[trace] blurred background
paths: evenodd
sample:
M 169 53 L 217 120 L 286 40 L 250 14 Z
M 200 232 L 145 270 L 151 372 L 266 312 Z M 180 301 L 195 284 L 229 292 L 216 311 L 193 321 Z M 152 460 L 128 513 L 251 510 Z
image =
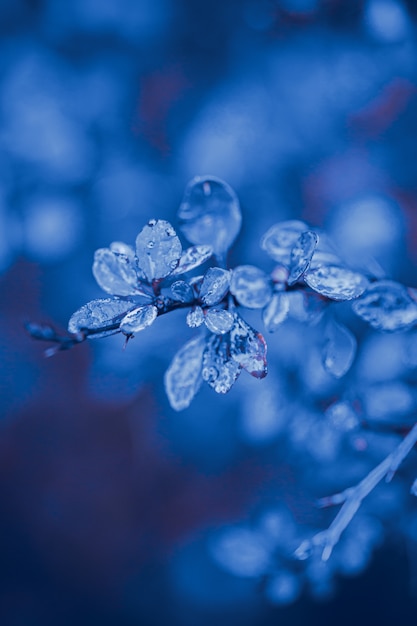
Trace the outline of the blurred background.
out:
M 381 485 L 363 506 L 329 562 L 294 563 L 290 555 L 299 542 L 330 523 L 337 511 L 316 509 L 315 499 L 353 485 L 390 452 L 416 417 L 417 334 L 376 335 L 341 305 L 339 315 L 361 342 L 352 372 L 338 381 L 320 367 L 321 323 L 306 328 L 310 315 L 300 307 L 280 331 L 268 337 L 270 372 L 261 383 L 244 375 L 225 398 L 203 388 L 189 409 L 177 414 L 169 406 L 163 388 L 163 374 L 176 351 L 192 334 L 180 312 L 162 319 L 122 350 L 123 340 L 117 336 L 89 343 L 50 359 L 43 358 L 43 347 L 24 334 L 25 321 L 49 322 L 64 330 L 71 314 L 85 302 L 102 295 L 90 272 L 94 251 L 117 239 L 132 244 L 144 223 L 155 216 L 174 223 L 185 185 L 195 175 L 211 174 L 226 180 L 239 194 L 243 217 L 242 231 L 231 252 L 230 264 L 251 263 L 270 271 L 274 266 L 259 246 L 260 237 L 274 222 L 300 218 L 327 231 L 352 264 L 375 258 L 383 274 L 417 288 L 417 5 L 411 0 L 0 0 L 0 353 L 1 623 L 5 626 L 211 624 L 245 626 L 300 623 L 317 624 L 415 624 L 417 601 L 417 499 L 408 493 L 417 468 L 414 452 L 390 485 Z M 246 319 L 262 331 L 259 317 L 247 314 Z

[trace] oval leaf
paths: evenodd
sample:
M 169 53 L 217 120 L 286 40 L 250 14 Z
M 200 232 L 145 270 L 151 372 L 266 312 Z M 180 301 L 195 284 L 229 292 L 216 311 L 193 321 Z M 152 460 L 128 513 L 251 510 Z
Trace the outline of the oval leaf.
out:
M 318 243 L 318 235 L 312 231 L 306 231 L 300 235 L 291 251 L 290 260 L 290 271 L 287 284 L 292 285 L 298 281 L 299 279 L 309 267 L 315 250 Z
M 275 224 L 264 235 L 261 240 L 261 248 L 265 250 L 271 258 L 280 263 L 286 265 L 290 265 L 291 251 L 294 245 L 301 234 L 309 229 L 306 223 L 298 220 L 290 220 Z
M 138 332 L 151 325 L 158 315 L 158 310 L 156 306 L 150 304 L 143 306 L 137 307 L 130 311 L 123 319 L 120 325 L 120 329 L 124 334 L 129 335 Z
M 216 334 L 224 334 L 228 332 L 232 328 L 234 321 L 234 316 L 230 312 L 223 309 L 212 308 L 207 311 L 205 319 L 206 327 L 212 332 Z
M 269 277 L 260 269 L 251 265 L 243 265 L 233 269 L 230 285 L 230 290 L 237 300 L 240 305 L 253 309 L 262 308 L 269 302 L 272 296 L 272 287 Z
M 201 326 L 205 320 L 203 309 L 199 306 L 195 306 L 188 312 L 186 318 L 186 322 L 188 326 L 193 328 Z
M 266 358 L 267 346 L 265 340 L 262 335 L 245 322 L 239 315 L 235 314 L 234 324 L 230 332 L 230 353 L 233 359 L 251 375 L 257 378 L 264 378 L 267 373 L 267 363 Z
M 354 302 L 352 306 L 354 312 L 377 330 L 393 332 L 401 330 L 405 330 L 414 326 L 417 322 L 417 305 L 410 296 L 406 288 L 402 285 L 393 281 L 379 281 L 370 286 L 360 299 Z
M 163 278 L 172 273 L 177 266 L 181 257 L 182 247 L 179 239 L 170 223 L 163 220 L 151 220 L 141 231 L 136 239 L 136 252 L 140 268 L 144 273 L 148 281 L 151 281 Z
M 211 306 L 219 303 L 229 290 L 230 280 L 230 271 L 215 267 L 208 270 L 204 276 L 200 290 L 200 300 L 207 306 Z
M 208 339 L 203 355 L 203 362 L 202 377 L 216 392 L 224 394 L 229 391 L 239 376 L 241 369 L 241 365 L 230 357 L 228 347 L 228 342 L 226 336 L 212 334 Z
M 188 342 L 177 352 L 165 374 L 164 379 L 165 389 L 171 406 L 174 410 L 179 411 L 188 407 L 201 386 L 202 380 L 202 358 L 205 345 L 204 338 L 199 337 L 193 339 Z
M 135 306 L 135 302 L 129 300 L 125 300 L 114 298 L 107 298 L 105 299 L 96 299 L 84 305 L 71 316 L 68 325 L 68 331 L 71 333 L 76 333 L 80 331 L 98 331 L 90 334 L 91 338 L 99 338 L 119 332 L 120 321 L 125 317 L 126 313 Z M 102 329 L 101 333 L 98 329 Z
M 213 250 L 211 246 L 205 245 L 199 245 L 190 247 L 183 252 L 178 265 L 171 274 L 173 276 L 185 273 L 195 269 L 210 259 L 213 254 Z
M 353 334 L 344 326 L 332 320 L 327 326 L 326 331 L 326 341 L 322 353 L 322 360 L 325 370 L 336 378 L 340 378 L 346 374 L 352 365 L 356 353 L 357 345 L 357 341 Z
M 287 319 L 290 308 L 290 301 L 287 294 L 283 292 L 284 293 L 275 293 L 266 308 L 263 310 L 262 315 L 263 322 L 267 330 L 272 333 L 276 331 L 283 322 Z
M 369 283 L 366 277 L 361 274 L 340 266 L 321 266 L 313 270 L 309 270 L 303 277 L 308 286 L 321 295 L 337 301 L 350 300 L 359 297 L 365 290 Z
M 225 182 L 215 177 L 196 177 L 187 185 L 178 213 L 181 230 L 189 241 L 194 244 L 206 244 L 212 246 L 215 255 L 222 257 L 234 241 L 241 228 L 241 213 L 238 199 L 232 188 Z
M 191 302 L 194 298 L 194 293 L 192 288 L 187 282 L 180 280 L 174 282 L 171 286 L 171 292 L 174 299 L 181 302 Z
M 99 286 L 107 293 L 120 296 L 135 295 L 141 293 L 137 274 L 134 265 L 134 260 L 123 254 L 118 254 L 107 248 L 97 249 L 94 255 L 93 274 Z

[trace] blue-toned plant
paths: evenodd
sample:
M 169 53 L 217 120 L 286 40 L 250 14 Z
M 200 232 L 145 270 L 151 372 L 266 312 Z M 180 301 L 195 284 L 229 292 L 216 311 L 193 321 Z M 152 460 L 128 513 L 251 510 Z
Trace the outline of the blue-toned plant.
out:
M 32 337 L 56 343 L 46 354 L 70 348 L 88 338 L 99 338 L 121 332 L 128 341 L 164 315 L 178 309 L 187 309 L 186 324 L 197 332 L 175 355 L 164 377 L 165 389 L 171 406 L 178 411 L 188 407 L 204 381 L 218 393 L 228 393 L 243 369 L 256 378 L 264 378 L 267 373 L 267 345 L 264 337 L 241 316 L 241 309 L 260 309 L 264 329 L 271 333 L 276 331 L 302 302 L 304 319 L 309 325 L 323 320 L 325 331 L 321 361 L 325 370 L 336 378 L 344 377 L 354 361 L 358 341 L 350 329 L 333 318 L 332 309 L 339 302 L 350 302 L 354 314 L 381 332 L 409 331 L 417 326 L 417 291 L 382 277 L 378 270 L 359 270 L 348 267 L 324 232 L 296 219 L 272 225 L 261 240 L 261 247 L 276 263 L 270 274 L 253 265 L 240 265 L 231 269 L 227 264 L 227 253 L 240 231 L 241 213 L 236 193 L 224 182 L 213 177 L 197 177 L 188 184 L 178 213 L 179 229 L 192 246 L 185 249 L 172 225 L 164 220 L 151 219 L 138 234 L 134 248 L 119 241 L 95 252 L 93 273 L 99 285 L 109 296 L 86 303 L 70 317 L 67 336 L 60 336 L 52 327 L 29 324 L 28 329 Z M 417 441 L 416 424 L 392 453 L 355 486 L 321 501 L 326 505 L 342 504 L 340 511 L 328 529 L 303 542 L 295 552 L 297 558 L 304 559 L 317 546 L 321 549 L 323 561 L 328 559 L 341 534 L 357 511 L 362 501 L 383 478 L 391 479 L 402 461 Z

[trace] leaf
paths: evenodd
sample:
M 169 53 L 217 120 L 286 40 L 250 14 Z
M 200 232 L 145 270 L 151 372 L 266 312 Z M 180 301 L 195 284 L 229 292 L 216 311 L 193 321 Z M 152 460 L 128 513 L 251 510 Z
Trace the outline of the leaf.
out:
M 229 290 L 230 280 L 230 271 L 215 267 L 216 268 L 209 268 L 203 279 L 200 290 L 200 300 L 207 306 L 211 306 L 219 303 Z
M 238 314 L 234 314 L 235 319 L 234 324 L 230 332 L 230 353 L 233 359 L 251 375 L 257 378 L 264 378 L 267 373 L 267 363 L 266 358 L 267 346 L 265 340 L 262 335 L 245 322 Z
M 223 309 L 211 308 L 206 312 L 205 322 L 208 329 L 212 332 L 216 334 L 224 334 L 228 332 L 232 328 L 234 321 L 234 316 L 230 312 Z
M 417 306 L 405 287 L 399 283 L 392 281 L 385 280 L 373 283 L 363 295 L 363 296 L 353 303 L 352 308 L 355 313 L 377 330 L 392 332 L 401 330 L 405 330 L 414 326 L 417 321 Z
M 179 275 L 193 270 L 201 265 L 211 258 L 213 254 L 213 250 L 211 246 L 205 245 L 198 245 L 190 247 L 183 252 L 178 265 L 172 272 L 171 276 Z
M 286 265 L 290 265 L 291 255 L 291 250 L 302 232 L 308 231 L 308 227 L 306 223 L 298 220 L 290 220 L 278 223 L 272 226 L 261 239 L 261 248 L 265 250 L 271 258 L 280 263 Z
M 204 315 L 203 310 L 200 306 L 195 306 L 188 312 L 186 318 L 186 322 L 188 326 L 193 328 L 201 326 L 204 323 L 205 319 Z
M 80 331 L 93 330 L 103 328 L 103 332 L 99 332 L 91 334 L 91 338 L 99 338 L 119 332 L 120 323 L 128 311 L 135 307 L 135 302 L 131 300 L 124 300 L 116 298 L 108 298 L 104 299 L 96 299 L 84 305 L 71 316 L 68 325 L 68 331 L 71 333 L 76 333 Z
M 194 293 L 192 288 L 187 282 L 180 280 L 174 282 L 171 286 L 171 292 L 174 299 L 181 302 L 191 302 L 194 298 Z
M 322 360 L 325 370 L 337 378 L 344 376 L 350 368 L 353 362 L 356 353 L 357 345 L 356 337 L 343 325 L 337 323 L 332 319 L 328 324 L 326 330 L 326 341 L 322 353 Z
M 237 267 L 233 270 L 230 285 L 230 291 L 235 297 L 240 305 L 253 309 L 262 308 L 268 303 L 272 296 L 272 287 L 271 282 L 267 275 L 260 269 L 251 265 L 243 265 Z
M 140 269 L 143 271 L 146 277 L 149 282 L 163 278 L 172 273 L 177 266 L 182 252 L 182 247 L 179 239 L 170 223 L 163 220 L 152 220 L 141 230 L 136 239 L 136 252 Z
M 269 303 L 263 311 L 262 316 L 263 322 L 267 330 L 272 333 L 276 331 L 279 327 L 288 317 L 290 306 L 290 301 L 286 293 L 282 292 L 283 293 L 275 293 Z
M 158 311 L 157 307 L 149 303 L 148 305 L 140 306 L 133 309 L 124 317 L 120 325 L 120 330 L 127 335 L 131 335 L 144 329 L 152 324 L 158 315 Z
M 318 243 L 318 235 L 312 231 L 306 231 L 299 236 L 291 251 L 290 258 L 290 271 L 287 284 L 292 285 L 298 281 L 299 279 L 309 267 L 315 250 Z
M 350 300 L 359 297 L 365 290 L 369 283 L 366 277 L 359 273 L 350 270 L 344 267 L 334 266 L 321 266 L 313 270 L 308 270 L 304 276 L 305 282 L 316 292 L 331 299 L 339 301 L 346 300 Z
M 238 199 L 232 188 L 225 182 L 215 177 L 195 177 L 187 186 L 178 213 L 181 231 L 192 244 L 206 244 L 212 246 L 215 255 L 222 257 L 232 244 L 240 230 L 241 224 L 241 213 Z
M 134 295 L 149 295 L 145 292 L 141 291 L 137 274 L 134 264 L 134 253 L 132 258 L 124 254 L 119 254 L 108 248 L 102 248 L 95 251 L 92 272 L 99 286 L 106 292 L 113 295 L 123 296 Z
M 203 380 L 209 384 L 216 392 L 224 394 L 229 391 L 239 376 L 241 371 L 241 367 L 239 363 L 232 359 L 229 354 L 227 336 L 212 334 L 207 340 L 206 347 L 203 354 L 203 365 L 202 374 Z
M 202 380 L 202 362 L 203 352 L 205 348 L 205 341 L 203 337 L 199 337 L 193 339 L 188 342 L 177 352 L 165 374 L 164 379 L 165 389 L 171 406 L 175 411 L 180 411 L 188 407 L 201 386 Z

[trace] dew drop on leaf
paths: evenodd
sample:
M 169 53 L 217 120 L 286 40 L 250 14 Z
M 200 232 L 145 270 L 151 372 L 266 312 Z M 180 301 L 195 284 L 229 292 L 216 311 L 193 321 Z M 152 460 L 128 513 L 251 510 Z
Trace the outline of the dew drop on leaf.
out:
M 132 259 L 127 256 L 116 253 L 110 249 L 106 248 L 102 248 L 95 251 L 92 272 L 99 286 L 107 293 L 120 296 L 135 295 L 140 291 L 138 278 L 134 264 L 134 258 Z
M 234 324 L 230 332 L 230 353 L 233 359 L 251 375 L 257 378 L 264 378 L 267 373 L 267 365 L 266 356 L 267 348 L 265 340 L 262 335 L 245 322 L 239 315 L 235 314 Z
M 186 322 L 188 326 L 193 328 L 201 326 L 204 322 L 205 319 L 203 311 L 200 306 L 195 306 L 188 312 L 186 318 Z
M 365 290 L 369 283 L 366 277 L 359 273 L 348 269 L 344 267 L 334 266 L 321 266 L 313 270 L 308 270 L 304 276 L 305 282 L 316 292 L 331 299 L 340 301 L 345 300 L 350 300 L 359 297 Z
M 211 246 L 207 245 L 197 245 L 188 248 L 183 252 L 178 264 L 171 274 L 171 276 L 179 275 L 195 269 L 210 259 L 213 254 L 213 250 Z
M 171 286 L 171 292 L 174 299 L 181 302 L 191 302 L 194 298 L 194 293 L 192 288 L 187 282 L 180 280 L 174 282 Z
M 120 322 L 125 316 L 128 311 L 135 307 L 135 302 L 116 298 L 108 298 L 104 299 L 96 299 L 84 305 L 71 316 L 68 325 L 68 331 L 71 333 L 76 333 L 83 330 L 92 330 L 114 326 L 114 328 L 109 328 L 91 335 L 91 338 L 99 338 L 119 332 L 119 328 Z
M 261 248 L 265 250 L 270 257 L 279 263 L 286 265 L 290 265 L 291 251 L 298 238 L 303 232 L 308 231 L 308 227 L 306 223 L 298 220 L 290 220 L 275 224 L 264 235 L 261 240 Z
M 387 331 L 392 332 L 401 330 L 405 330 L 414 326 L 417 322 L 417 305 L 410 296 L 406 288 L 402 285 L 393 281 L 384 280 L 372 284 L 363 295 L 363 296 L 353 303 L 352 308 L 357 315 L 367 322 L 374 328 L 380 331 Z
M 202 380 L 202 358 L 205 345 L 205 341 L 203 337 L 198 337 L 190 340 L 177 352 L 165 374 L 164 379 L 165 389 L 171 406 L 174 410 L 179 411 L 188 407 L 201 386 Z
M 228 342 L 226 336 L 212 334 L 207 340 L 206 347 L 203 354 L 203 365 L 202 374 L 203 380 L 217 392 L 224 394 L 228 392 L 236 381 L 240 374 L 241 368 L 240 364 L 231 358 L 228 352 Z
M 129 335 L 138 332 L 151 325 L 157 317 L 158 311 L 157 307 L 151 304 L 137 307 L 130 311 L 123 319 L 120 325 L 120 329 L 124 334 Z
M 177 267 L 182 251 L 182 247 L 179 239 L 170 223 L 163 220 L 152 220 L 141 230 L 136 239 L 136 252 L 140 269 L 143 271 L 148 281 L 163 278 L 170 274 Z
M 283 322 L 287 319 L 290 308 L 290 301 L 287 294 L 283 292 L 284 293 L 275 293 L 269 303 L 262 312 L 262 317 L 264 325 L 269 332 L 275 332 Z
M 207 306 L 211 306 L 219 303 L 229 290 L 230 280 L 230 271 L 215 267 L 216 268 L 209 268 L 204 276 L 200 290 L 200 297 L 203 303 Z
M 322 353 L 322 360 L 325 370 L 336 378 L 340 378 L 345 375 L 352 365 L 356 353 L 357 345 L 357 341 L 353 334 L 343 325 L 332 320 L 327 324 L 326 333 L 326 338 Z
M 233 270 L 230 285 L 230 292 L 233 294 L 240 305 L 245 307 L 254 309 L 259 308 L 263 308 L 270 301 L 272 294 L 272 287 L 271 282 L 266 274 L 260 269 L 251 265 L 243 265 L 237 267 Z
M 205 322 L 208 329 L 212 332 L 216 334 L 224 334 L 228 332 L 232 328 L 234 321 L 234 317 L 232 313 L 223 309 L 216 308 L 212 308 L 207 311 L 205 318 Z
M 178 215 L 181 230 L 187 239 L 194 244 L 205 244 L 211 246 L 215 255 L 223 257 L 235 239 L 240 230 L 241 224 L 241 213 L 238 199 L 232 188 L 226 182 L 214 177 L 196 177 L 187 185 L 182 202 L 179 208 Z
M 298 281 L 299 279 L 309 267 L 318 242 L 318 235 L 312 231 L 306 231 L 299 236 L 291 251 L 290 258 L 290 271 L 287 284 L 292 285 Z

